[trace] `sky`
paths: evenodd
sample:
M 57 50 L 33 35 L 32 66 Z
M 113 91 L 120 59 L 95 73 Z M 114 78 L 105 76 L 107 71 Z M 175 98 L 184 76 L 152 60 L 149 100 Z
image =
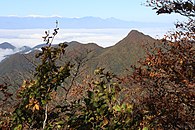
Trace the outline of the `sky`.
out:
M 154 10 L 150 7 L 145 7 L 146 0 L 0 0 L 1 9 L 0 16 L 15 16 L 22 17 L 33 16 L 46 17 L 57 16 L 69 18 L 80 18 L 90 16 L 103 18 L 104 19 L 113 17 L 119 19 L 129 21 L 139 22 L 158 23 L 168 23 L 164 25 L 168 25 L 173 24 L 177 21 L 181 21 L 185 20 L 181 16 L 173 14 L 169 15 L 157 15 Z M 60 30 L 55 40 L 56 43 L 67 41 L 77 41 L 83 43 L 88 43 L 92 42 L 96 43 L 101 46 L 106 47 L 112 46 L 122 39 L 133 29 L 139 30 L 145 34 L 152 36 L 154 38 L 162 38 L 165 33 L 171 29 L 168 27 L 160 27 L 156 28 L 148 28 L 114 29 L 66 29 Z M 8 42 L 17 47 L 21 47 L 25 45 L 32 47 L 43 42 L 41 37 L 43 36 L 45 30 L 38 29 L 26 30 L 8 30 L 0 29 L 0 43 Z M 12 54 L 18 51 L 17 50 L 13 52 L 13 50 L 0 50 L 0 62 L 4 57 L 5 55 Z
M 123 20 L 130 21 L 138 22 L 159 23 L 168 23 L 166 25 L 174 24 L 177 20 L 181 21 L 185 20 L 181 16 L 173 14 L 165 15 L 157 15 L 151 7 L 147 7 L 143 4 L 146 4 L 146 0 L 0 0 L 1 9 L 0 16 L 17 16 L 22 17 L 33 16 L 46 17 L 57 16 L 71 18 L 78 18 L 90 16 L 103 18 L 104 19 L 112 17 Z M 94 42 L 101 46 L 106 47 L 110 46 L 115 44 L 127 35 L 132 29 L 114 30 L 105 29 L 105 30 L 89 29 L 87 30 L 78 29 L 66 30 L 68 29 L 60 31 L 57 38 L 62 42 L 67 41 L 76 41 L 84 43 Z M 5 42 L 10 42 L 19 47 L 24 45 L 28 45 L 32 47 L 42 42 L 41 36 L 43 35 L 44 30 L 6 30 L 0 29 L 0 43 Z M 160 27 L 158 28 L 132 28 L 142 32 L 155 38 L 161 37 L 171 28 L 167 27 Z
M 172 22 L 182 17 L 175 15 L 169 15 L 157 16 L 155 12 L 149 7 L 144 6 L 144 3 L 146 3 L 146 0 L 14 0 L 1 0 L 0 3 L 1 7 L 0 16 L 8 16 L 12 15 L 19 16 L 49 16 L 74 17 L 82 17 L 91 16 L 105 18 L 113 17 L 116 18 L 123 20 L 132 21 L 161 22 Z

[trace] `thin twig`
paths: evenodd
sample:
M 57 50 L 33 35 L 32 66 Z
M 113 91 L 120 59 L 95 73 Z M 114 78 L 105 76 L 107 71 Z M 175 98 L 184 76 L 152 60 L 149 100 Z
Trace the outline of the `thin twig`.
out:
M 44 130 L 45 126 L 46 126 L 47 116 L 47 112 L 48 104 L 46 105 L 45 114 L 45 118 L 43 124 L 43 130 Z

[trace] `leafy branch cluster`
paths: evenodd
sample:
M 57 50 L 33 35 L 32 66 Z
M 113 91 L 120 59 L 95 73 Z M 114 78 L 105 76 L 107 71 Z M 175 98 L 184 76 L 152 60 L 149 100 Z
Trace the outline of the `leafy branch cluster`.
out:
M 37 66 L 35 75 L 35 79 L 30 81 L 25 81 L 18 91 L 18 97 L 20 101 L 15 111 L 14 112 L 13 121 L 14 127 L 19 129 L 27 127 L 28 128 L 39 128 L 46 127 L 42 124 L 47 121 L 46 118 L 48 113 L 44 113 L 47 111 L 47 107 L 49 103 L 52 99 L 52 95 L 56 90 L 57 92 L 58 87 L 63 87 L 62 84 L 65 80 L 67 78 L 70 76 L 70 72 L 72 65 L 69 63 L 65 63 L 62 67 L 61 65 L 57 65 L 57 59 L 61 59 L 61 55 L 65 53 L 65 49 L 67 45 L 63 43 L 59 44 L 58 47 L 53 47 L 51 46 L 51 42 L 48 42 L 50 40 L 47 40 L 47 42 L 48 46 L 42 47 L 42 51 L 36 55 L 36 58 L 40 58 L 41 60 L 41 64 Z M 46 35 L 46 40 L 51 38 L 48 34 L 47 32 Z M 53 37 L 57 34 L 56 29 L 54 29 L 54 32 Z
M 104 73 L 104 69 L 100 68 L 95 71 L 95 72 L 98 76 L 97 80 L 93 80 L 90 85 L 91 90 L 88 90 L 86 96 L 76 104 L 79 107 L 75 107 L 74 113 L 70 113 L 68 121 L 69 128 L 80 129 L 126 129 L 130 128 L 132 121 L 133 123 L 132 114 L 133 107 L 130 103 L 120 101 L 121 92 L 120 83 L 117 79 L 116 76 L 108 72 Z
M 146 93 L 143 100 L 142 100 L 138 109 L 145 110 L 140 113 L 146 118 L 144 122 L 150 124 L 151 127 L 168 129 L 194 129 L 195 96 L 195 90 L 194 86 L 195 80 L 194 70 L 195 66 L 194 67 L 195 58 L 192 56 L 195 55 L 194 42 L 190 41 L 186 35 L 182 34 L 182 39 L 176 41 L 175 35 L 179 35 L 178 33 L 174 35 L 173 34 L 169 38 L 173 39 L 175 42 L 172 42 L 167 40 L 163 40 L 163 45 L 161 47 L 153 48 L 153 51 L 150 52 L 144 61 L 140 62 L 141 67 L 134 67 L 135 71 L 131 78 L 135 84 L 139 84 L 143 89 Z M 176 37 L 179 38 L 179 36 Z
M 167 13 L 171 14 L 169 13 L 178 13 L 184 16 L 190 17 L 194 17 L 195 15 L 195 2 L 191 0 L 147 0 L 148 6 L 153 7 L 154 10 L 158 10 L 155 12 L 158 14 Z

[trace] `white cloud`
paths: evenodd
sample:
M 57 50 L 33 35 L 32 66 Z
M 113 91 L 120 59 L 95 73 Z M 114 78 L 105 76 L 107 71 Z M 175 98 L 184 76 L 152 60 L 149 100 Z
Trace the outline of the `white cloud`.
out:
M 15 53 L 16 52 L 11 49 L 1 49 L 0 47 L 0 63 L 4 58 L 5 60 L 5 56 L 10 55 Z
M 56 37 L 54 41 L 54 43 L 59 43 L 67 41 L 68 42 L 73 41 L 77 41 L 83 43 L 89 43 L 91 42 L 96 43 L 101 46 L 106 47 L 111 46 L 115 44 L 126 36 L 132 29 L 61 29 Z M 0 29 L 0 43 L 5 42 L 9 42 L 13 44 L 14 46 L 19 47 L 24 46 L 24 45 L 32 47 L 43 42 L 42 36 L 46 35 L 44 34 L 45 30 L 43 29 L 36 29 L 10 30 Z M 132 28 L 142 32 L 155 38 L 162 38 L 163 35 L 170 29 L 166 28 Z M 52 29 L 51 32 L 52 34 Z
M 48 16 L 44 15 L 39 15 L 34 14 L 30 15 L 23 16 L 15 15 L 6 15 L 4 16 L 3 14 L 3 17 L 14 17 L 23 18 L 27 17 L 40 18 L 51 18 L 55 17 L 64 18 L 62 16 L 58 15 L 52 15 Z
M 28 15 L 24 17 L 28 17 L 41 18 L 48 18 L 57 17 L 62 18 L 62 16 L 58 15 L 45 16 L 43 15 Z
M 112 46 L 122 39 L 127 36 L 127 34 L 133 29 L 61 29 L 56 37 L 54 41 L 54 44 L 65 42 L 76 41 L 83 43 L 96 43 L 101 46 L 104 47 Z M 8 42 L 12 44 L 18 48 L 24 46 L 24 45 L 28 46 L 33 47 L 36 45 L 43 43 L 43 39 L 40 37 L 44 36 L 44 29 L 35 29 L 15 30 L 6 30 L 0 29 L 0 43 L 7 42 Z M 152 36 L 154 38 L 162 38 L 167 31 L 168 30 L 172 30 L 168 28 L 132 28 L 138 30 L 144 33 L 144 34 Z M 0 49 L 0 61 L 4 59 L 6 55 L 9 55 L 17 52 L 17 50 L 5 49 Z

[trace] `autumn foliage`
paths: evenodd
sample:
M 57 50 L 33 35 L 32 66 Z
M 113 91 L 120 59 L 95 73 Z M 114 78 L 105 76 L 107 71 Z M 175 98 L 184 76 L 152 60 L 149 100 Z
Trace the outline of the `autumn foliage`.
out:
M 134 73 L 130 76 L 129 80 L 133 81 L 133 85 L 141 86 L 142 93 L 144 93 L 137 107 L 138 111 L 138 114 L 142 115 L 141 125 L 146 125 L 152 128 L 159 129 L 195 129 L 194 121 L 195 122 L 194 112 L 195 114 L 195 56 L 195 32 L 194 28 L 195 22 L 191 17 L 193 16 L 194 8 L 194 3 L 190 1 L 176 3 L 176 1 L 164 1 L 164 3 L 160 1 L 152 1 L 150 6 L 157 6 L 153 9 L 157 9 L 157 13 L 170 13 L 174 12 L 179 13 L 185 16 L 190 16 L 189 22 L 180 24 L 182 23 L 175 24 L 178 30 L 166 35 L 164 39 L 160 40 L 160 44 L 156 43 L 152 48 L 148 48 L 147 55 L 145 59 L 140 61 L 140 67 L 134 67 Z M 173 9 L 169 11 L 166 9 L 171 5 L 176 5 Z M 186 5 L 189 5 L 190 10 L 187 9 Z M 183 9 L 175 7 L 183 7 Z
M 185 1 L 179 0 L 152 0 L 147 2 L 149 6 L 158 11 L 157 14 L 168 13 L 178 13 L 189 18 L 188 22 L 178 23 L 176 25 L 177 30 L 166 35 L 163 39 L 159 40 L 150 48 L 146 48 L 147 56 L 139 61 L 139 66 L 132 66 L 133 72 L 123 77 L 119 77 L 110 72 L 105 71 L 103 68 L 98 68 L 95 72 L 94 77 L 87 78 L 80 80 L 78 84 L 74 84 L 77 75 L 79 70 L 77 65 L 75 73 L 73 73 L 75 65 L 67 62 L 62 65 L 58 63 L 66 50 L 67 44 L 62 43 L 57 46 L 52 46 L 51 44 L 60 29 L 56 27 L 51 35 L 46 30 L 44 38 L 47 46 L 43 47 L 41 52 L 35 56 L 42 62 L 37 66 L 35 75 L 33 80 L 25 80 L 17 92 L 17 104 L 9 112 L 4 110 L 0 114 L 0 128 L 5 129 L 72 129 L 88 130 L 91 129 L 141 129 L 145 130 L 150 129 L 195 129 L 195 65 L 195 23 L 194 19 L 195 7 L 195 3 L 190 0 Z M 1 107 L 6 102 L 10 100 L 11 93 L 7 91 L 8 84 L 6 85 L 0 85 L 0 91 L 5 97 L 1 103 Z M 59 94 L 63 95 L 59 100 Z
M 164 39 L 159 47 L 155 47 L 150 50 L 146 59 L 140 62 L 141 67 L 134 67 L 135 70 L 133 74 L 130 79 L 133 80 L 134 84 L 139 84 L 143 89 L 141 90 L 145 92 L 142 100 L 138 109 L 140 109 L 143 116 L 143 123 L 155 128 L 172 129 L 194 129 L 194 122 L 195 100 L 194 67 L 195 69 L 194 63 L 195 59 L 194 59 L 193 55 L 195 55 L 194 45 L 194 41 L 191 41 L 191 35 L 176 32 L 176 34 L 171 34 L 171 37 L 167 36 L 168 40 Z M 169 41 L 171 39 L 175 42 Z

